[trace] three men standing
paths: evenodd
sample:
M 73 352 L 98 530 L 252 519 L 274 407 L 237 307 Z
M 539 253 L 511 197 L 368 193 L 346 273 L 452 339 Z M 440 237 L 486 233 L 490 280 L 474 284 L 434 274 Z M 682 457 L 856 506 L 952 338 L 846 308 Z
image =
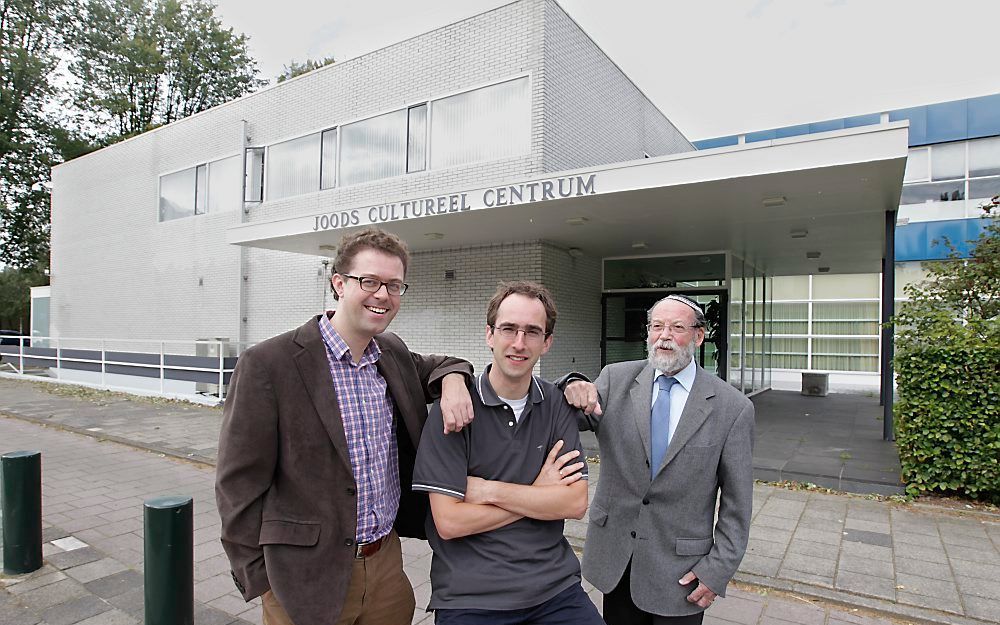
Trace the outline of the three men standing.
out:
M 246 600 L 263 596 L 264 622 L 269 625 L 406 624 L 413 618 L 414 595 L 402 568 L 399 535 L 422 536 L 427 509 L 426 495 L 410 491 L 411 473 L 428 405 L 442 388 L 441 406 L 446 420 L 461 425 L 471 419 L 471 404 L 465 378 L 473 372 L 468 362 L 441 356 L 422 356 L 409 351 L 397 336 L 384 332 L 399 310 L 409 256 L 404 244 L 395 236 L 372 227 L 344 237 L 339 245 L 331 284 L 339 303 L 336 313 L 316 316 L 297 329 L 253 346 L 240 356 L 226 402 L 218 455 L 216 494 L 222 521 L 222 542 L 230 560 L 235 583 Z

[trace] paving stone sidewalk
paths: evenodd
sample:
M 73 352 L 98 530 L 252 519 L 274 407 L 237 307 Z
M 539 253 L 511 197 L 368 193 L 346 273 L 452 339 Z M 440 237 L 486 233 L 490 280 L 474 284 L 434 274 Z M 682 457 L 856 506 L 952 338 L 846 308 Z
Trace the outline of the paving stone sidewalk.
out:
M 903 618 L 942 623 L 1000 622 L 1000 516 L 870 500 L 861 497 L 788 490 L 756 485 L 750 545 L 737 577 L 739 581 L 877 610 Z M 152 496 L 182 493 L 196 497 L 197 599 L 232 616 L 252 620 L 259 610 L 237 611 L 237 604 L 247 609 L 233 587 L 218 539 L 218 520 L 212 489 L 214 453 L 221 411 L 175 403 L 159 403 L 93 394 L 92 399 L 52 394 L 32 383 L 0 379 L 0 412 L 97 437 L 89 440 L 12 419 L 0 419 L 1 451 L 28 448 L 42 449 L 42 442 L 79 451 L 44 452 L 46 523 L 69 533 L 131 569 L 141 569 L 141 501 Z M 426 600 L 429 559 L 424 542 L 405 545 L 408 569 L 420 599 Z M 765 618 L 768 600 L 748 592 L 718 603 L 710 615 L 733 622 L 756 622 L 722 616 L 727 608 L 745 601 L 762 605 L 756 618 Z M 204 463 L 199 467 L 100 440 L 115 440 Z M 586 523 L 569 522 L 566 533 L 575 546 L 582 549 Z M 591 467 L 592 488 L 599 478 L 599 464 Z

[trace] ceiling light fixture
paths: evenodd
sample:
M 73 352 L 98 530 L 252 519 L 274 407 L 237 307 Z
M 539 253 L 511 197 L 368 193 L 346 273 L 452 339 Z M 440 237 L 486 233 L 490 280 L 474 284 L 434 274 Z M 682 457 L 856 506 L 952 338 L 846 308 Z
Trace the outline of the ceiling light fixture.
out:
M 807 251 L 805 256 L 809 259 L 816 259 L 820 258 L 821 254 L 819 251 Z
M 567 249 L 567 254 L 571 257 L 575 259 L 584 256 L 584 252 L 580 248 L 572 247 Z
M 327 244 L 322 244 L 318 247 L 320 251 L 336 251 L 337 247 L 335 245 Z
M 425 238 L 429 240 L 440 240 L 444 238 L 444 234 L 439 232 L 429 232 L 424 234 Z
M 792 229 L 789 234 L 791 238 L 796 239 L 802 238 L 806 238 L 808 234 L 808 230 L 804 229 Z
M 647 249 L 647 245 L 645 242 L 641 241 L 636 241 L 631 244 L 631 248 L 637 250 Z
M 574 226 L 578 226 L 586 224 L 590 220 L 586 217 L 578 216 L 576 217 L 567 218 L 565 221 L 566 224 Z
M 830 267 L 819 267 L 818 270 L 821 273 L 827 273 L 830 271 Z
M 763 206 L 768 208 L 781 206 L 786 203 L 786 196 L 774 196 L 765 198 L 762 201 Z

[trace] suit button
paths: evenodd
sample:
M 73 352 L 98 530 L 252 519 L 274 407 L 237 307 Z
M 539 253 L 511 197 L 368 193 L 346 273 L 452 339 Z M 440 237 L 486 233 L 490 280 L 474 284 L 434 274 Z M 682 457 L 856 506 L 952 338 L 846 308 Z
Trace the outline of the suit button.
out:
M 348 538 L 344 541 L 345 546 L 350 547 L 354 546 L 355 542 L 354 539 Z
M 631 530 L 630 535 L 632 538 L 636 538 L 636 532 Z
M 349 496 L 353 496 L 357 493 L 356 492 L 355 488 L 349 486 L 346 490 L 346 494 Z
M 648 498 L 645 498 L 642 500 L 642 504 L 645 505 L 649 505 L 650 502 Z

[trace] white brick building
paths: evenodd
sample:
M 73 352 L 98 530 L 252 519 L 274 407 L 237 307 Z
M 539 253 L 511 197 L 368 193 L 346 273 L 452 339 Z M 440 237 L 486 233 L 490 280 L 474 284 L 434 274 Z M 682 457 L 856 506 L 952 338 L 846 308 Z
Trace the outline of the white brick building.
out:
M 737 313 L 739 341 L 720 342 L 721 373 L 751 392 L 767 387 L 767 309 L 769 276 L 808 273 L 804 251 L 820 244 L 838 273 L 879 271 L 886 211 L 895 211 L 906 153 L 905 122 L 695 152 L 693 146 L 553 0 L 521 0 L 353 59 L 323 68 L 61 165 L 53 170 L 51 332 L 55 337 L 184 340 L 213 337 L 253 343 L 296 326 L 334 302 L 328 292 L 329 260 L 344 229 L 373 221 L 405 237 L 414 252 L 402 309 L 392 327 L 417 351 L 450 353 L 468 358 L 479 368 L 489 359 L 484 340 L 485 304 L 500 280 L 537 279 L 553 289 L 560 311 L 553 348 L 540 364 L 547 378 L 573 368 L 595 375 L 605 359 L 635 352 L 635 323 L 648 299 L 669 292 L 686 292 L 721 304 L 725 329 L 730 299 L 751 307 Z M 808 245 L 788 235 L 808 228 Z M 663 265 L 648 271 L 635 268 L 648 263 Z

